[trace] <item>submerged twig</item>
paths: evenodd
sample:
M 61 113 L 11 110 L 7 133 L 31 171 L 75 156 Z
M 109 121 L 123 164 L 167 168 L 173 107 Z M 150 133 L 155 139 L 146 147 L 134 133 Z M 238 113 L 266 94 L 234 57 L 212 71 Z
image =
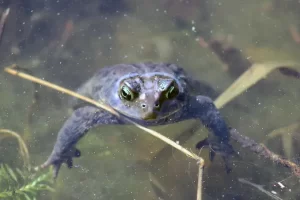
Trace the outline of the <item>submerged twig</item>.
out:
M 208 44 L 209 48 L 214 52 L 219 59 L 221 61 L 227 65 L 229 74 L 234 78 L 238 77 L 245 71 L 249 68 L 250 68 L 252 64 L 250 60 L 243 56 L 242 51 L 239 49 L 232 46 L 228 44 L 223 41 L 217 40 L 212 40 L 208 42 Z
M 5 25 L 7 18 L 9 14 L 10 8 L 8 8 L 2 13 L 0 21 L 0 43 L 2 39 L 2 38 Z
M 286 67 L 280 67 L 279 70 L 282 74 L 288 76 L 298 79 L 300 79 L 300 72 L 299 72 L 296 70 Z
M 241 178 L 237 179 L 239 180 L 239 182 L 250 185 L 256 188 L 260 191 L 266 194 L 272 198 L 276 200 L 284 200 L 279 197 L 264 189 L 262 185 L 259 185 L 246 180 L 246 179 Z
M 274 153 L 270 150 L 263 144 L 258 143 L 246 136 L 241 135 L 236 129 L 231 129 L 230 132 L 231 138 L 236 141 L 242 145 L 242 147 L 247 148 L 260 156 L 264 156 L 263 157 L 272 161 L 275 163 L 288 168 L 292 171 L 293 174 L 299 178 L 300 178 L 300 166 L 289 160 L 282 158 L 281 156 Z

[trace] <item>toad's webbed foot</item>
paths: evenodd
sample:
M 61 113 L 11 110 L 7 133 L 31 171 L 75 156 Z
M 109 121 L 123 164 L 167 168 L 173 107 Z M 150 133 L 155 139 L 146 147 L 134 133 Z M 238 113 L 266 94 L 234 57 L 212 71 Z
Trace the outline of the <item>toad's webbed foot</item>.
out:
M 197 143 L 196 148 L 200 149 L 203 145 L 204 146 L 210 145 L 212 151 L 211 158 L 213 159 L 215 153 L 220 154 L 225 162 L 226 166 L 228 166 L 228 156 L 235 154 L 235 152 L 229 141 L 230 138 L 229 129 L 225 121 L 211 99 L 208 97 L 199 95 L 195 97 L 191 97 L 190 102 L 188 109 L 188 117 L 200 119 L 205 127 L 206 127 L 215 135 L 208 138 L 211 138 L 205 141 L 201 141 Z
M 196 148 L 200 150 L 200 149 L 205 148 L 209 148 L 209 157 L 211 162 L 213 162 L 214 159 L 216 155 L 217 155 L 221 156 L 224 162 L 225 166 L 226 172 L 229 173 L 232 171 L 232 167 L 230 165 L 230 159 L 233 155 L 237 155 L 237 154 L 230 145 L 225 144 L 217 142 L 211 141 L 209 139 L 205 139 L 201 141 L 200 141 L 196 144 Z
M 73 157 L 80 157 L 81 153 L 78 149 L 75 148 L 76 143 L 92 128 L 98 125 L 111 124 L 120 124 L 121 122 L 117 117 L 101 109 L 90 106 L 87 106 L 76 109 L 63 126 L 60 130 L 58 134 L 56 142 L 52 152 L 46 162 L 41 165 L 41 168 L 45 168 L 51 165 L 53 166 L 53 177 L 56 178 L 58 174 L 60 167 L 64 162 L 69 168 L 73 168 Z
M 81 154 L 80 150 L 74 148 L 69 152 L 73 152 L 72 153 L 61 155 L 57 154 L 56 156 L 54 150 L 46 162 L 44 162 L 41 166 L 41 168 L 45 168 L 51 165 L 53 166 L 53 178 L 55 179 L 57 176 L 59 171 L 62 164 L 65 163 L 69 169 L 73 168 L 73 158 L 75 157 L 77 158 L 81 156 Z

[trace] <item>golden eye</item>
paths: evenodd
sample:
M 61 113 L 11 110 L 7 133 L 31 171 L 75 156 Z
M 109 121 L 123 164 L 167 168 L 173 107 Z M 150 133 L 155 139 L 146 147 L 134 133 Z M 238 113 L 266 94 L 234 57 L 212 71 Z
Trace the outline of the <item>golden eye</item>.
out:
M 167 99 L 171 99 L 175 97 L 179 94 L 179 92 L 178 88 L 173 85 L 171 85 L 167 91 L 166 94 L 165 93 Z
M 124 85 L 124 87 L 123 85 L 120 91 L 120 94 L 121 98 L 127 100 L 127 101 L 131 101 L 135 98 L 135 94 L 128 86 Z

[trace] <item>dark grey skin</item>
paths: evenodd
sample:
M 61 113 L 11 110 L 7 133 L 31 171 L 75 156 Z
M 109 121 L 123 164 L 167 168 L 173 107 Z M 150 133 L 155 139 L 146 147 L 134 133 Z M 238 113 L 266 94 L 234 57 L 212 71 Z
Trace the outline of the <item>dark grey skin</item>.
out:
M 218 150 L 222 149 L 226 152 L 233 152 L 232 147 L 229 143 L 229 130 L 224 120 L 210 98 L 201 94 L 193 95 L 193 94 L 201 84 L 187 75 L 182 68 L 174 64 L 162 63 L 139 63 L 135 64 L 120 64 L 103 68 L 84 84 L 79 88 L 78 93 L 108 105 L 115 109 L 122 116 L 119 118 L 104 110 L 82 102 L 74 100 L 75 110 L 60 130 L 53 150 L 48 160 L 40 167 L 44 168 L 53 165 L 54 169 L 54 177 L 57 177 L 61 164 L 65 162 L 70 169 L 73 165 L 73 157 L 80 157 L 80 151 L 75 148 L 76 143 L 92 128 L 96 126 L 110 124 L 126 124 L 125 118 L 129 118 L 134 121 L 144 126 L 152 126 L 176 123 L 179 121 L 191 119 L 199 119 L 212 133 L 214 143 L 220 144 Z M 200 142 L 196 145 L 199 149 Z

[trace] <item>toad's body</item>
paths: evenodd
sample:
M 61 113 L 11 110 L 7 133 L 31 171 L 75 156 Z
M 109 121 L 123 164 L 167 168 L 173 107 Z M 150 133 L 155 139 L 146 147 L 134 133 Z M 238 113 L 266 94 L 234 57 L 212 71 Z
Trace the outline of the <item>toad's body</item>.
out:
M 80 152 L 74 147 L 80 138 L 90 129 L 96 126 L 108 124 L 125 124 L 124 118 L 129 118 L 142 125 L 149 126 L 169 124 L 188 119 L 199 119 L 210 131 L 214 133 L 217 143 L 227 151 L 232 148 L 229 143 L 229 133 L 226 124 L 218 111 L 215 107 L 211 99 L 196 92 L 201 91 L 203 84 L 190 78 L 183 69 L 174 64 L 160 63 L 140 63 L 136 64 L 121 64 L 103 68 L 82 86 L 78 91 L 80 94 L 109 105 L 121 114 L 120 119 L 104 110 L 73 100 L 77 107 L 71 116 L 65 123 L 58 134 L 57 140 L 51 155 L 42 167 L 53 165 L 55 176 L 56 176 L 63 161 L 70 167 L 72 167 L 72 157 L 80 156 Z

